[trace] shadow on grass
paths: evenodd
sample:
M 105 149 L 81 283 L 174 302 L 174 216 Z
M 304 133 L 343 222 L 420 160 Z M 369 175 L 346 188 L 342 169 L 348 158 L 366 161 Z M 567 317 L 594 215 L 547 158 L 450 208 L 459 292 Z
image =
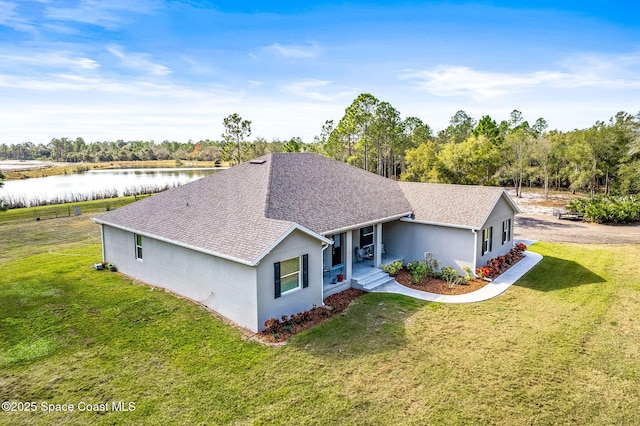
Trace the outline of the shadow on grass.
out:
M 289 345 L 314 355 L 331 358 L 339 359 L 364 357 L 376 353 L 394 350 L 407 344 L 405 321 L 417 311 L 427 305 L 432 309 L 437 309 L 442 305 L 422 301 L 401 295 L 378 293 L 368 293 L 355 300 L 344 312 L 328 321 L 314 327 L 289 340 Z
M 522 278 L 514 284 L 518 286 L 546 292 L 576 287 L 584 285 L 603 283 L 607 281 L 602 277 L 574 261 L 559 258 L 550 256 L 545 256 L 541 262 L 537 265 Z

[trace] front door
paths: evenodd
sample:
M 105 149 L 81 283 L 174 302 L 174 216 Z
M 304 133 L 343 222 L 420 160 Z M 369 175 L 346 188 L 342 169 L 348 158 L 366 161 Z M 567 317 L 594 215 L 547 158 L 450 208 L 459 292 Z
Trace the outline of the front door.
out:
M 333 236 L 334 245 L 333 243 L 332 248 L 332 266 L 341 265 L 343 262 L 342 236 L 342 234 L 337 234 Z

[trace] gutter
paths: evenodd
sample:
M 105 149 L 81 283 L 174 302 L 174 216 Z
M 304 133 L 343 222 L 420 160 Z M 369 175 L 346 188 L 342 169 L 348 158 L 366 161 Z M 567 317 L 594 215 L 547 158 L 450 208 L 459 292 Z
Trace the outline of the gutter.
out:
M 470 230 L 475 232 L 481 228 L 465 225 L 451 224 L 447 223 L 437 222 L 424 221 L 413 219 L 406 217 L 399 219 L 404 222 L 414 223 L 437 226 L 453 228 L 464 229 Z
M 97 218 L 91 218 L 94 222 L 100 224 L 102 229 L 104 225 L 110 226 L 114 228 L 119 229 L 167 243 L 199 252 L 253 267 L 258 265 L 264 257 L 268 254 L 281 242 L 296 229 L 311 236 L 320 240 L 325 248 L 333 244 L 333 241 L 306 228 L 300 225 L 294 224 L 288 231 L 284 233 L 254 260 L 250 261 L 205 249 L 152 234 L 143 232 L 130 228 L 105 222 Z M 102 246 L 103 248 L 103 260 L 104 258 L 104 232 L 103 234 Z
M 389 222 L 395 220 L 404 218 L 408 216 L 413 213 L 410 211 L 408 212 L 392 216 L 374 220 L 344 227 L 332 230 L 327 231 L 322 233 L 324 235 L 331 235 L 340 233 L 368 226 L 374 225 L 380 223 Z
M 94 222 L 103 226 L 106 225 L 118 229 L 140 235 L 160 241 L 199 252 L 221 258 L 249 266 L 256 266 L 259 262 L 253 262 L 211 251 L 187 244 L 178 242 L 167 238 L 160 237 L 156 235 L 139 231 L 134 229 L 118 225 L 114 225 L 110 223 L 102 221 L 97 218 L 93 218 Z M 103 248 L 104 246 L 104 240 L 103 242 Z
M 333 241 L 323 236 L 312 231 L 307 228 L 296 223 L 288 230 L 288 231 L 284 233 L 276 240 L 254 260 L 251 264 L 251 266 L 255 266 L 259 264 L 266 255 L 267 255 L 295 230 L 298 230 L 314 238 L 319 239 L 324 247 L 328 247 L 329 245 L 333 245 Z

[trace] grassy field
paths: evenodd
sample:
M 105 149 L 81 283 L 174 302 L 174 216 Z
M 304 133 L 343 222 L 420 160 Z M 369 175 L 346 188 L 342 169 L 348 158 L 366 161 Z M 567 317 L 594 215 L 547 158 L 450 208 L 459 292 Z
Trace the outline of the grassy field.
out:
M 136 196 L 131 196 L 105 199 L 53 205 L 11 209 L 4 212 L 0 212 L 0 226 L 3 224 L 15 224 L 19 222 L 52 219 L 57 219 L 76 215 L 73 207 L 79 207 L 82 214 L 94 215 L 123 206 L 132 202 L 145 198 L 150 195 L 138 195 Z M 24 229 L 28 232 L 33 228 Z M 55 225 L 65 224 L 60 222 Z
M 0 412 L 0 424 L 402 424 L 543 424 L 639 424 L 640 418 L 640 260 L 638 246 L 610 246 L 537 243 L 532 249 L 546 256 L 544 260 L 504 294 L 487 302 L 465 305 L 432 304 L 397 295 L 369 294 L 360 298 L 345 313 L 293 338 L 283 347 L 266 346 L 246 339 L 246 335 L 195 304 L 112 273 L 92 270 L 91 265 L 100 260 L 99 229 L 86 215 L 70 218 L 0 224 L 0 401 L 36 402 L 37 412 Z M 78 404 L 100 404 L 114 401 L 134 402 L 135 411 L 78 411 Z M 42 412 L 42 404 L 75 404 L 74 412 Z

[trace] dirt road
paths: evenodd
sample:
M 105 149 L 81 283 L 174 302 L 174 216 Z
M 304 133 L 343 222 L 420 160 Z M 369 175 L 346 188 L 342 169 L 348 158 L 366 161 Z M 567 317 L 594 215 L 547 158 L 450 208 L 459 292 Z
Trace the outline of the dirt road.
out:
M 515 238 L 554 242 L 569 242 L 587 244 L 640 244 L 640 224 L 628 225 L 602 225 L 566 220 L 558 220 L 554 216 L 548 215 L 519 214 L 516 218 L 514 234 Z

